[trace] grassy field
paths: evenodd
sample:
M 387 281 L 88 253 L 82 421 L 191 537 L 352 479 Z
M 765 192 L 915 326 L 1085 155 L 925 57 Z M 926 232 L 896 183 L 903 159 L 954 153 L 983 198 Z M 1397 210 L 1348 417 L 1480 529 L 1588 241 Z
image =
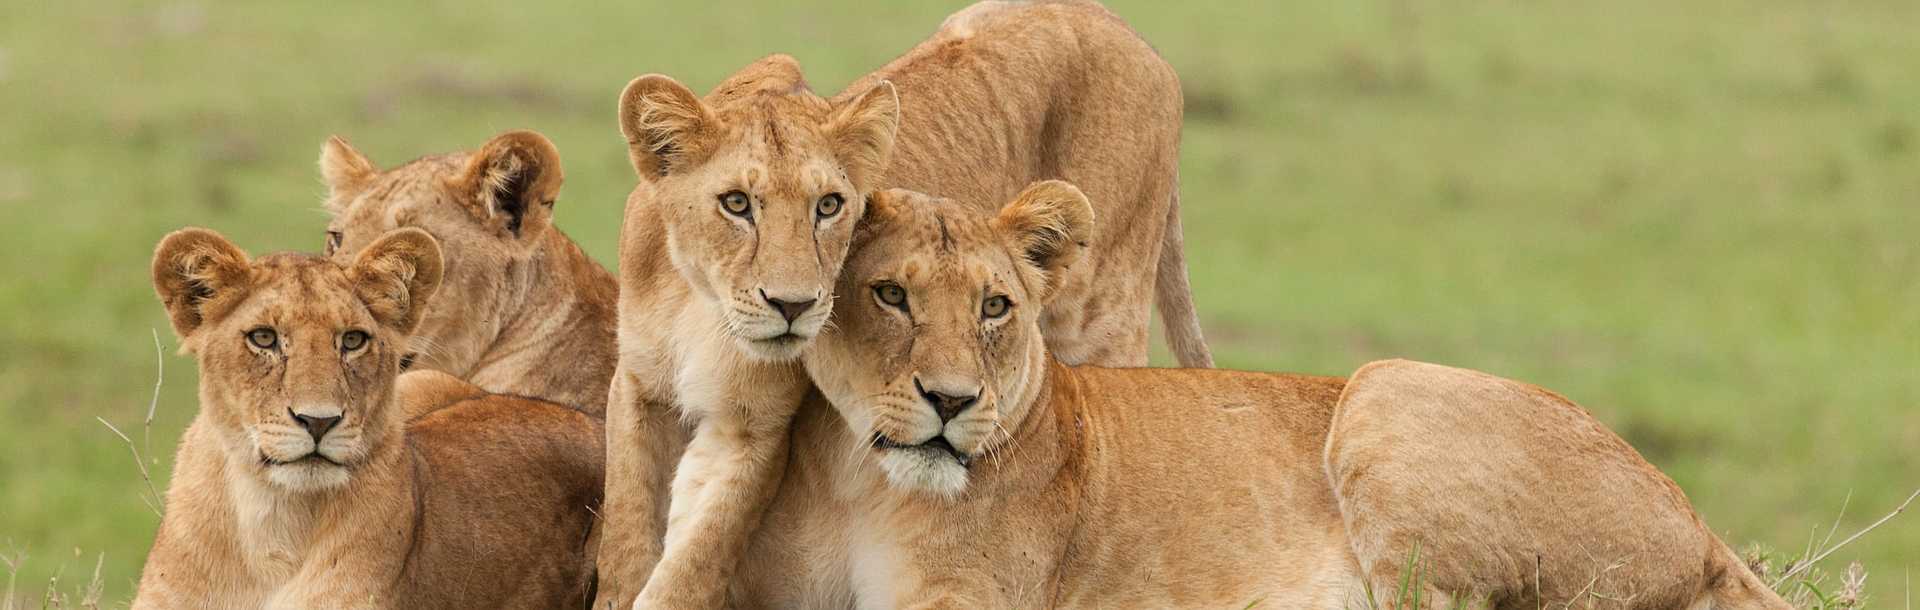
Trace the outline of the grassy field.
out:
M 1920 485 L 1920 87 L 1920 2 L 1613 2 L 1609 3 L 1182 2 L 1112 2 L 1179 69 L 1188 94 L 1182 193 L 1195 290 L 1215 349 L 1228 367 L 1342 374 L 1373 358 L 1401 356 L 1477 368 L 1551 387 L 1585 405 L 1674 477 L 1724 537 L 1798 551 L 1852 499 L 1841 528 L 1860 526 Z M 128 450 L 96 417 L 138 434 L 155 378 L 154 328 L 168 352 L 152 442 L 162 486 L 175 439 L 195 411 L 193 362 L 179 356 L 146 274 L 151 249 L 163 233 L 187 224 L 217 228 L 253 252 L 320 248 L 323 224 L 315 157 L 325 135 L 342 133 L 382 164 L 475 145 L 502 129 L 533 128 L 553 137 L 567 161 L 559 225 L 610 264 L 621 206 L 633 178 L 612 115 L 617 90 L 637 73 L 665 72 L 703 90 L 736 67 L 772 51 L 797 55 L 817 88 L 831 91 L 912 45 L 958 5 L 905 2 L 759 3 L 628 2 L 575 14 L 524 2 L 352 3 L 13 3 L 0 14 L 0 214 L 0 363 L 0 551 L 25 550 L 22 589 L 83 578 L 102 552 L 108 600 L 127 597 L 156 524 Z M 1891 601 L 1906 593 L 1901 574 L 1920 565 L 1920 517 L 1909 515 L 1837 554 L 1873 570 L 1870 592 Z

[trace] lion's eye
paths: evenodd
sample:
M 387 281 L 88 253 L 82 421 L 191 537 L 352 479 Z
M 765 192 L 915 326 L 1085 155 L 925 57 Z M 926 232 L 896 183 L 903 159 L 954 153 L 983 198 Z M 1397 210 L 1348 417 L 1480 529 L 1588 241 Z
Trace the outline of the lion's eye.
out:
M 248 332 L 247 337 L 248 341 L 254 346 L 261 349 L 274 349 L 277 345 L 278 339 L 277 332 L 270 328 L 263 327 L 254 329 Z
M 327 256 L 332 256 L 342 243 L 343 237 L 342 231 L 326 231 L 326 239 L 324 253 Z
M 719 199 L 722 208 L 727 212 L 734 215 L 744 217 L 748 216 L 751 210 L 750 199 L 744 192 L 734 190 L 721 195 Z
M 874 286 L 876 297 L 884 304 L 898 308 L 905 309 L 907 295 L 906 290 L 896 284 L 884 283 Z
M 833 193 L 822 197 L 816 202 L 816 213 L 821 218 L 825 218 L 834 216 L 842 209 L 844 202 L 843 197 L 837 193 Z
M 340 338 L 340 346 L 343 352 L 351 352 L 356 351 L 364 347 L 369 337 L 365 331 L 353 330 L 342 334 Z
M 1011 302 L 1006 296 L 994 296 L 985 300 L 982 305 L 982 314 L 984 318 L 991 319 L 999 318 L 1005 315 L 1011 309 Z

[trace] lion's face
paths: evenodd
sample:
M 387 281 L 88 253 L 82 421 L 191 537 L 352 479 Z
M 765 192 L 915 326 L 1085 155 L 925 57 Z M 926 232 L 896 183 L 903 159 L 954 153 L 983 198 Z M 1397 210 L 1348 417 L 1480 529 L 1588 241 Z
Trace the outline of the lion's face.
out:
M 418 319 L 419 307 L 436 288 L 440 271 L 439 252 L 431 237 L 417 230 L 400 231 L 374 242 L 350 267 L 302 254 L 277 254 L 253 260 L 211 230 L 189 229 L 170 234 L 157 249 L 154 265 L 155 286 L 187 351 L 195 355 L 200 366 L 202 411 L 224 434 L 230 462 L 252 469 L 267 482 L 290 491 L 307 492 L 342 487 L 382 443 L 397 420 L 389 415 L 393 383 L 410 328 Z
M 388 231 L 409 226 L 427 231 L 445 248 L 446 293 L 429 308 L 403 359 L 407 365 L 464 375 L 470 371 L 511 313 L 510 300 L 539 278 L 528 277 L 528 262 L 551 227 L 552 209 L 563 179 L 557 149 L 544 137 L 528 130 L 501 133 L 474 152 L 426 157 L 384 172 L 339 137 L 331 138 L 323 145 L 320 166 L 330 191 L 325 205 L 332 217 L 325 235 L 325 254 L 343 265 Z
M 636 190 L 663 224 L 672 265 L 701 298 L 717 309 L 724 330 L 747 354 L 769 360 L 792 360 L 813 339 L 831 315 L 833 282 L 838 275 L 855 225 L 864 213 L 866 192 L 873 188 L 891 150 L 897 103 L 890 89 L 882 88 L 837 108 L 806 90 L 791 59 L 773 58 L 750 67 L 721 86 L 704 101 L 668 77 L 653 75 L 636 78 L 622 94 L 620 117 L 641 182 Z
M 1047 358 L 1039 322 L 1051 288 L 1048 282 L 1075 259 L 1091 228 L 1091 209 L 1081 192 L 1064 182 L 1052 181 L 1032 185 L 996 216 L 948 201 L 900 190 L 876 193 L 837 288 L 840 301 L 834 320 L 805 359 L 810 375 L 858 436 L 869 442 L 892 485 L 950 496 L 965 490 L 971 465 L 1006 442 L 1022 422 Z

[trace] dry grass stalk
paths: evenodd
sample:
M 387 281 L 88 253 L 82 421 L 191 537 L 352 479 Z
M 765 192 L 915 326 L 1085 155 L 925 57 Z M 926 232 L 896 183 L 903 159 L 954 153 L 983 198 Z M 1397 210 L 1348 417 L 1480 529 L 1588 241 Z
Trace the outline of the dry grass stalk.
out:
M 1889 513 L 1866 527 L 1838 543 L 1814 555 L 1797 562 L 1772 583 L 1771 587 L 1777 590 L 1791 578 L 1823 560 L 1834 552 L 1846 546 L 1889 521 L 1907 509 L 1920 494 L 1920 489 L 1917 489 Z
M 156 330 L 151 328 L 156 352 L 156 381 L 143 424 L 143 443 L 146 448 L 144 456 L 141 447 L 135 444 L 131 438 L 102 417 L 95 417 L 126 444 L 133 458 L 146 490 L 141 499 L 156 516 L 163 516 L 164 500 L 157 490 L 147 464 L 149 457 L 153 455 L 151 448 L 151 431 L 164 378 L 164 352 Z

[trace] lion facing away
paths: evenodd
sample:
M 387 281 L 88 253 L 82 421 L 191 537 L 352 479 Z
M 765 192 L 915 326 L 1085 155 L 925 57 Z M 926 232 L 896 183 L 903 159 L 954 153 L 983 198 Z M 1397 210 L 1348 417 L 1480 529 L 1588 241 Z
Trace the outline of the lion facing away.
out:
M 326 233 L 326 254 L 343 264 L 384 233 L 402 227 L 417 227 L 436 237 L 446 256 L 445 278 L 437 298 L 430 302 L 403 361 L 408 369 L 442 370 L 494 392 L 534 397 L 575 406 L 597 415 L 603 412 L 614 364 L 617 286 L 614 278 L 553 224 L 553 211 L 563 179 L 558 151 L 546 137 L 531 131 L 506 131 L 471 152 L 427 156 L 384 171 L 339 136 L 323 143 L 319 167 L 329 190 L 325 208 L 332 217 Z
M 200 364 L 200 410 L 181 440 L 162 522 L 139 585 L 133 608 L 547 608 L 584 606 L 590 593 L 592 514 L 603 482 L 599 422 L 576 409 L 536 400 L 487 394 L 438 372 L 416 372 L 404 377 L 410 396 L 395 395 L 401 357 L 442 277 L 441 253 L 431 237 L 416 229 L 402 229 L 371 241 L 346 266 L 298 253 L 251 258 L 214 232 L 188 228 L 165 237 L 152 264 L 155 286 L 183 346 Z
M 1018 199 L 994 216 L 952 202 L 875 197 L 838 283 L 835 324 L 821 333 L 803 361 L 830 408 L 805 408 L 797 419 L 790 471 L 750 550 L 734 592 L 740 607 L 983 608 L 1363 608 L 1368 590 L 1385 600 L 1417 548 L 1433 608 L 1459 600 L 1486 607 L 1785 608 L 1701 522 L 1676 486 L 1581 409 L 1542 389 L 1469 371 L 1401 361 L 1371 364 L 1350 379 L 1210 370 L 1070 367 L 1050 356 L 1039 323 L 1063 269 L 1083 256 L 1092 218 L 1084 199 Z
M 607 552 L 601 555 L 602 602 L 623 606 L 639 592 L 644 608 L 706 608 L 718 605 L 758 513 L 777 484 L 786 452 L 787 426 L 808 384 L 795 360 L 832 314 L 832 287 L 851 231 L 874 192 L 883 187 L 909 188 L 989 210 L 1052 178 L 1083 185 L 1108 231 L 1080 236 L 1097 255 L 1060 272 L 1058 295 L 1043 322 L 1047 341 L 1065 361 L 1121 366 L 1147 363 L 1149 319 L 1157 301 L 1177 357 L 1190 366 L 1211 363 L 1191 305 L 1178 223 L 1177 162 L 1182 99 L 1173 69 L 1121 20 L 1092 1 L 1029 4 L 987 3 L 961 12 L 927 41 L 828 100 L 813 94 L 792 57 L 770 56 L 729 77 L 704 97 L 662 74 L 637 77 L 621 94 L 619 119 L 639 181 L 628 200 L 621 238 L 620 361 L 609 402 Z M 696 430 L 675 470 L 672 442 L 684 422 Z

